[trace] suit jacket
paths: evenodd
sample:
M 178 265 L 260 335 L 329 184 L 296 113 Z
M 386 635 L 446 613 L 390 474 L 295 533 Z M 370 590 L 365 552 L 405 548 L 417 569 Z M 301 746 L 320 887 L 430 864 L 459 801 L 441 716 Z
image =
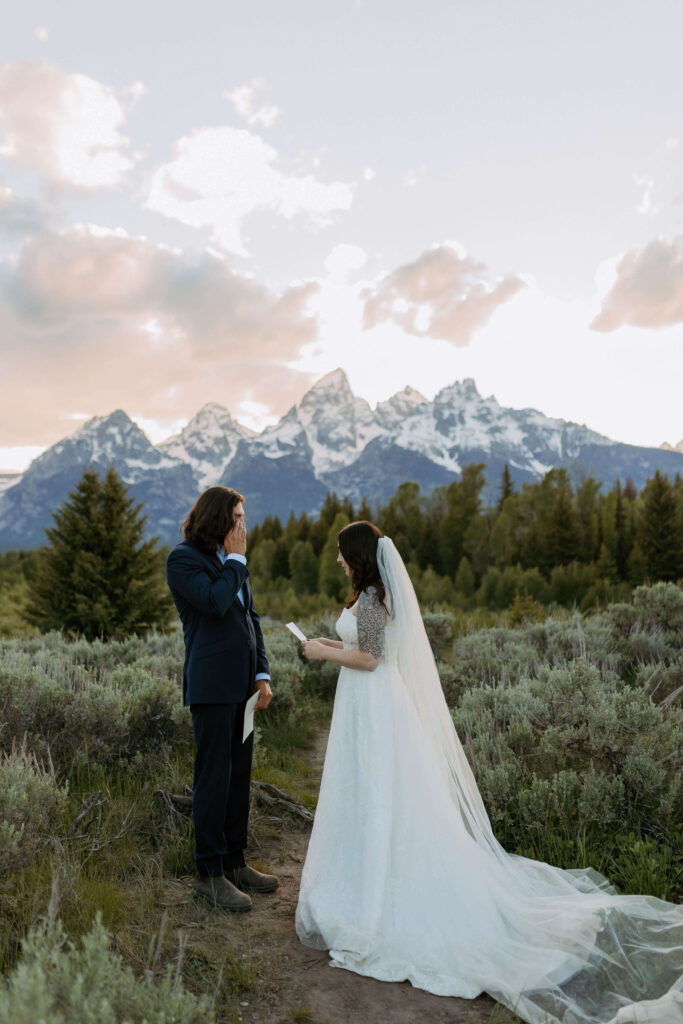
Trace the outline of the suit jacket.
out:
M 183 541 L 174 547 L 168 557 L 166 567 L 168 584 L 182 623 L 185 643 L 185 658 L 183 672 L 183 701 L 184 705 L 239 703 L 252 693 L 256 673 L 270 673 L 260 626 L 249 585 L 247 567 L 236 559 L 228 559 L 223 566 L 216 555 L 207 555 L 189 541 Z M 242 586 L 244 606 L 236 594 Z

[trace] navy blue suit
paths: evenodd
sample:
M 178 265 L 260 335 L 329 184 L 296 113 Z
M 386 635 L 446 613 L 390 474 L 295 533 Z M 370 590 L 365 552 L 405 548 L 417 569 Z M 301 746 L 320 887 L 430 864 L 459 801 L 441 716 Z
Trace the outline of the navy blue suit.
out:
M 219 875 L 227 868 L 243 865 L 247 836 L 253 733 L 246 742 L 242 741 L 245 702 L 253 692 L 256 673 L 269 673 L 261 628 L 248 581 L 248 568 L 238 560 L 230 558 L 222 565 L 217 555 L 207 555 L 189 541 L 183 541 L 170 552 L 167 561 L 167 581 L 183 626 L 185 649 L 183 673 L 183 703 L 191 708 L 196 748 L 194 771 L 193 800 L 197 867 L 202 874 Z M 237 597 L 241 587 L 243 602 Z

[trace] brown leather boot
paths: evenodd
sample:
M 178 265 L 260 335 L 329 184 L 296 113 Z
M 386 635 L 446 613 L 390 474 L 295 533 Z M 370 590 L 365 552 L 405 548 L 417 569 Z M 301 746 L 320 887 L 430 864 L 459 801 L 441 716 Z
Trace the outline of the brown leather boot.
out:
M 237 888 L 227 879 L 221 875 L 203 878 L 197 875 L 193 883 L 194 897 L 208 903 L 217 909 L 236 912 L 242 912 L 249 911 L 252 907 L 252 901 L 246 893 Z
M 224 875 L 226 879 L 240 889 L 255 892 L 265 893 L 274 891 L 279 886 L 279 880 L 277 876 L 269 874 L 262 873 L 249 866 L 225 869 Z

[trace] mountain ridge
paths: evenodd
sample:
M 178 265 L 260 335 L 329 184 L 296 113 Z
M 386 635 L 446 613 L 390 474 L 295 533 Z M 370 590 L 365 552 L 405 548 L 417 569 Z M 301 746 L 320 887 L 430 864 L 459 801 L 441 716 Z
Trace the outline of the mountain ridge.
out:
M 501 407 L 493 395 L 483 398 L 471 377 L 445 386 L 431 401 L 409 386 L 374 407 L 354 394 L 340 367 L 320 379 L 278 421 L 258 433 L 237 422 L 226 408 L 215 402 L 206 403 L 180 432 L 155 445 L 123 410 L 92 418 L 40 455 L 19 478 L 0 494 L 0 550 L 41 545 L 51 514 L 78 481 L 85 464 L 103 472 L 112 464 L 148 514 L 148 532 L 174 544 L 179 538 L 179 525 L 202 489 L 216 482 L 233 486 L 247 496 L 250 522 L 259 521 L 269 512 L 286 518 L 290 511 L 317 514 L 328 490 L 335 490 L 357 502 L 364 497 L 372 503 L 384 501 L 407 479 L 416 480 L 425 492 L 459 477 L 463 466 L 473 461 L 486 463 L 487 497 L 492 499 L 506 463 L 516 486 L 541 478 L 550 468 L 565 467 L 578 478 L 592 475 L 607 487 L 630 476 L 639 489 L 656 468 L 670 475 L 683 471 L 683 452 L 668 448 L 648 448 L 618 443 L 583 425 L 547 416 L 536 410 Z

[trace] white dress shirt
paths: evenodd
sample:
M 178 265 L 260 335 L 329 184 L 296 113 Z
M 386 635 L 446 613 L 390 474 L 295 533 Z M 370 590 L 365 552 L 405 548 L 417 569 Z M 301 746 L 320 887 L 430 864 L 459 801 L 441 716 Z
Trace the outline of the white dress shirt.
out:
M 224 547 L 218 545 L 216 553 L 219 559 L 224 565 L 229 558 L 240 562 L 246 566 L 247 562 L 246 556 L 238 553 L 234 553 L 226 554 Z M 270 680 L 270 675 L 266 673 L 257 673 L 255 677 L 255 681 L 264 680 Z M 237 596 L 243 606 L 245 605 L 244 596 L 242 592 L 242 587 L 237 591 Z

